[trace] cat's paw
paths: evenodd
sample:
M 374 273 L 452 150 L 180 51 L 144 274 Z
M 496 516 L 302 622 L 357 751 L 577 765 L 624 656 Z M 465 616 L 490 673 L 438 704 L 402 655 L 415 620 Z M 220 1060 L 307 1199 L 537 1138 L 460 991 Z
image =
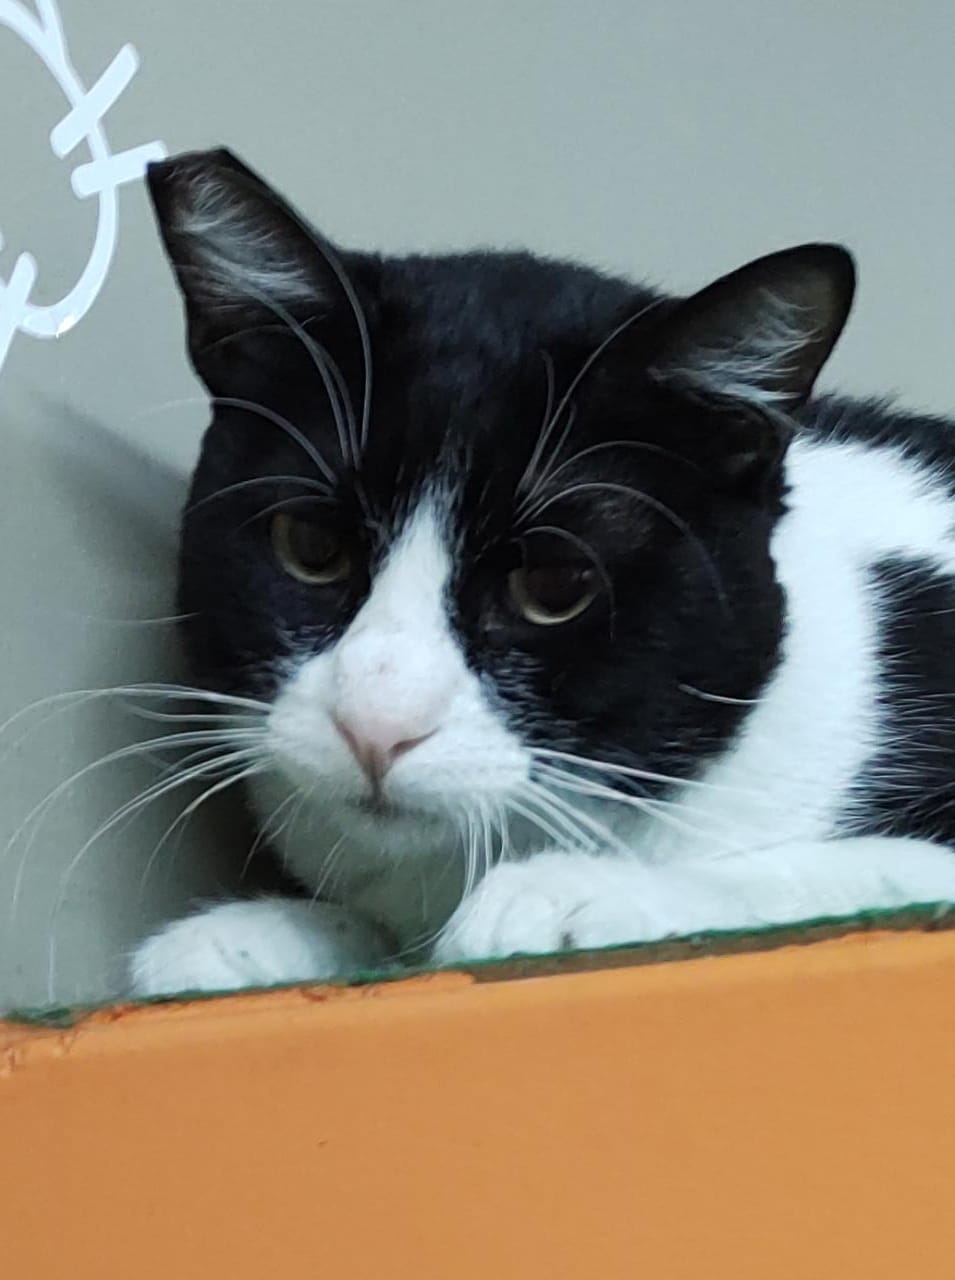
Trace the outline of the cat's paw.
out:
M 491 870 L 451 917 L 432 953 L 439 964 L 523 954 L 538 954 L 577 949 L 588 949 L 664 936 L 673 931 L 662 912 L 649 913 L 641 907 L 637 881 L 644 879 L 643 868 L 629 867 L 625 876 L 620 874 L 622 869 L 597 859 L 561 853 L 541 853 L 523 862 L 504 863 Z
M 376 929 L 337 905 L 286 898 L 268 898 L 255 901 L 239 901 L 218 905 L 168 925 L 139 945 L 130 960 L 131 987 L 136 996 L 145 997 L 193 991 L 221 991 L 322 979 L 380 965 L 385 961 L 387 947 Z

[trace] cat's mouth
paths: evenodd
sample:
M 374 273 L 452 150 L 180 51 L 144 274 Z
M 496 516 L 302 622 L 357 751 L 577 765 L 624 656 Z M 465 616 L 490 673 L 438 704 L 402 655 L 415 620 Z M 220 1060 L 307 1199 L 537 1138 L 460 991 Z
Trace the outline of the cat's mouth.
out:
M 391 824 L 434 821 L 435 815 L 424 809 L 405 803 L 400 803 L 377 792 L 372 792 L 349 800 L 348 805 L 354 811 L 378 824 Z
M 365 815 L 384 820 L 397 818 L 406 815 L 410 812 L 378 793 L 371 793 L 351 801 L 352 806 Z

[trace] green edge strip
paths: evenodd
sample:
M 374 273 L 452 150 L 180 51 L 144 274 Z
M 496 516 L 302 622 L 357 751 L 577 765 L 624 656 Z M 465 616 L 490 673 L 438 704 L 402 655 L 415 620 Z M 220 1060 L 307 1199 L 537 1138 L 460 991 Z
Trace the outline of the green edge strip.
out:
M 479 981 L 509 981 L 553 975 L 743 952 L 767 950 L 789 945 L 804 945 L 854 932 L 886 929 L 916 931 L 955 928 L 955 903 L 915 903 L 903 908 L 865 911 L 848 917 L 818 917 L 794 924 L 769 926 L 758 930 L 712 930 L 685 937 L 673 937 L 661 941 L 619 944 L 587 951 L 512 956 L 446 966 L 453 971 L 470 973 Z M 134 1002 L 138 1005 L 160 1005 L 309 986 L 354 988 L 397 981 L 441 971 L 436 967 L 421 965 L 399 969 L 360 971 L 346 977 L 309 984 L 298 983 L 218 992 L 188 991 Z M 129 1001 L 112 1001 L 80 1005 L 15 1009 L 2 1015 L 7 1022 L 42 1028 L 71 1029 L 89 1015 Z

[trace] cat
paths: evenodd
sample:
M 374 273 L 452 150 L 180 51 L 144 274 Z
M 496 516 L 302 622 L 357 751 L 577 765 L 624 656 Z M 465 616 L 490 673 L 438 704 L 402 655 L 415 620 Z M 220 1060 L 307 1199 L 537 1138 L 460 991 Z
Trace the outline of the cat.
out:
M 765 256 L 682 299 L 581 267 L 517 252 L 391 257 L 336 248 L 233 154 L 219 149 L 151 165 L 147 179 L 161 235 L 183 296 L 191 362 L 211 394 L 212 414 L 182 525 L 180 597 L 186 653 L 220 720 L 224 759 L 245 782 L 262 839 L 280 855 L 302 893 L 215 904 L 160 929 L 131 956 L 132 985 L 140 996 L 317 979 L 414 961 L 440 964 L 766 926 L 955 898 L 955 428 L 946 421 L 811 391 L 851 311 L 854 261 L 841 246 L 808 244 Z

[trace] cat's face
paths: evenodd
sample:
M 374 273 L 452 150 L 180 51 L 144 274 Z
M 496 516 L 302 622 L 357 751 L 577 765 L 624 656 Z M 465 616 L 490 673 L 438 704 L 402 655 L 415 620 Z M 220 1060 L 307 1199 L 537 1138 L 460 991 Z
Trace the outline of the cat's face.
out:
M 269 769 L 294 793 L 313 796 L 332 826 L 387 854 L 406 853 L 455 827 L 465 809 L 495 821 L 505 812 L 548 844 L 575 829 L 569 809 L 587 787 L 608 782 L 568 756 L 638 767 L 651 774 L 686 777 L 728 740 L 775 665 L 783 615 L 768 544 L 782 501 L 783 412 L 805 397 L 844 320 L 851 294 L 851 266 L 837 249 L 811 248 L 765 259 L 681 305 L 575 267 L 512 254 L 387 260 L 322 248 L 261 182 L 222 152 L 156 166 L 150 177 L 161 225 L 186 298 L 193 361 L 216 399 L 183 527 L 181 598 L 190 650 L 201 680 L 267 701 Z

